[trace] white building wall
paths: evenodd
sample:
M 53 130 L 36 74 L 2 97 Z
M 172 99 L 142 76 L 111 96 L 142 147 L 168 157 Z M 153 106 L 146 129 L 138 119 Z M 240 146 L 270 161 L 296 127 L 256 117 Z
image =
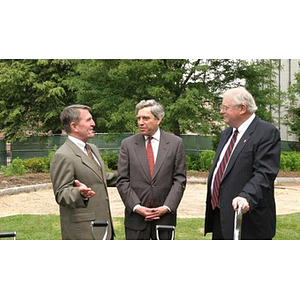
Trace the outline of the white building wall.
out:
M 295 73 L 300 72 L 300 59 L 280 59 L 279 63 L 280 67 L 277 78 L 278 89 L 283 92 L 287 92 L 289 86 L 295 82 Z M 282 141 L 298 141 L 296 135 L 288 133 L 289 129 L 284 123 L 284 117 L 287 113 L 287 99 L 281 99 L 285 101 L 278 111 L 274 116 L 277 120 L 278 128 L 280 132 Z

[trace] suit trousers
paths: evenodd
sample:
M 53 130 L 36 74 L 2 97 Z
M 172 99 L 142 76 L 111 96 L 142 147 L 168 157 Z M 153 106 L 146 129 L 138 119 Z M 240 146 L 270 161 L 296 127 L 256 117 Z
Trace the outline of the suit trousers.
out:
M 217 206 L 213 212 L 213 228 L 212 239 L 215 240 L 224 240 L 224 239 L 221 226 L 220 215 L 220 210 Z
M 148 223 L 145 229 L 143 230 L 133 230 L 126 227 L 125 230 L 126 240 L 157 240 L 156 231 L 156 222 L 146 222 Z M 159 239 L 162 240 L 171 240 L 172 236 L 172 232 L 169 230 L 160 230 L 159 233 Z

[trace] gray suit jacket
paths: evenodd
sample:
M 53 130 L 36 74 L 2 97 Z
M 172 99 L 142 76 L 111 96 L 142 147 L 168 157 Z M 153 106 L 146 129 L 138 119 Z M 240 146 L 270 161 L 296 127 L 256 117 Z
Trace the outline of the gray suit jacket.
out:
M 186 184 L 186 171 L 185 152 L 182 139 L 169 133 L 161 132 L 160 142 L 152 180 L 150 177 L 144 137 L 140 134 L 127 138 L 122 141 L 120 152 L 118 167 L 119 176 L 116 184 L 120 195 L 125 206 L 125 227 L 135 230 L 143 230 L 147 224 L 142 216 L 133 212 L 133 208 L 138 204 L 149 207 L 150 199 L 154 201 L 154 207 L 166 205 L 170 208 L 172 212 L 163 216 L 156 224 L 176 225 L 176 212 L 184 192 Z
M 80 149 L 71 140 L 67 139 L 65 143 L 57 150 L 51 161 L 50 172 L 56 201 L 60 207 L 61 230 L 63 239 L 92 239 L 90 227 L 90 221 L 95 220 L 109 221 L 109 230 L 107 239 L 111 239 L 114 234 L 106 180 L 105 166 L 97 148 L 95 145 L 89 144 L 101 165 L 102 169 L 102 174 L 100 174 L 94 162 Z M 95 191 L 96 195 L 86 201 L 80 194 L 77 187 L 73 181 L 77 179 L 88 187 Z M 95 228 L 96 238 L 102 239 L 104 228 Z

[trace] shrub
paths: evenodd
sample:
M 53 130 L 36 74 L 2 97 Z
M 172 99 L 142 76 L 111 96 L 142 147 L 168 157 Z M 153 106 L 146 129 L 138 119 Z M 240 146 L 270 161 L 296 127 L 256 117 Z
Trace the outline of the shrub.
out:
M 117 170 L 118 166 L 118 157 L 119 157 L 118 153 L 113 153 L 105 152 L 107 153 L 102 153 L 101 156 L 105 163 L 108 168 L 108 172 L 110 170 Z
M 210 150 L 206 150 L 200 153 L 199 166 L 199 171 L 209 171 L 213 163 L 213 162 L 215 155 L 215 151 Z
M 26 159 L 23 163 L 26 169 L 26 172 L 33 173 L 48 173 L 50 170 L 50 162 L 52 157 L 55 153 L 55 151 L 50 151 L 48 157 L 39 157 Z
M 23 163 L 23 160 L 18 157 L 14 159 L 13 159 L 10 165 L 1 167 L 1 171 L 4 175 L 5 176 L 20 176 L 26 173 L 25 167 Z
M 300 169 L 300 152 L 296 152 L 294 151 L 292 152 L 282 152 L 281 155 L 280 170 L 285 171 L 299 171 Z
M 198 154 L 194 154 L 186 155 L 186 162 L 187 168 L 188 170 L 201 171 L 209 171 L 213 162 L 215 154 L 216 153 L 212 150 L 205 150 Z
M 32 173 L 45 173 L 49 171 L 48 164 L 48 158 L 46 157 L 39 157 L 35 158 L 30 158 L 23 161 L 25 162 L 23 162 L 27 172 Z

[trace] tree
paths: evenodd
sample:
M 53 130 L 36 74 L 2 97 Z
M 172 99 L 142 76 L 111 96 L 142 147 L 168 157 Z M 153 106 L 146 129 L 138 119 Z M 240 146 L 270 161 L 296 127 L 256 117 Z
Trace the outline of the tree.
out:
M 162 128 L 178 135 L 183 133 L 192 132 L 201 134 L 218 135 L 223 125 L 219 109 L 222 93 L 229 88 L 242 85 L 246 87 L 255 97 L 259 109 L 257 114 L 264 119 L 271 121 L 271 110 L 278 105 L 274 76 L 276 68 L 275 62 L 268 60 L 255 60 L 251 61 L 222 59 L 182 59 L 81 60 L 0 60 L 0 130 L 4 132 L 7 139 L 12 141 L 24 138 L 29 133 L 58 133 L 61 129 L 59 115 L 65 106 L 76 103 L 91 105 L 98 132 L 133 132 L 137 130 L 134 112 L 135 106 L 140 100 L 153 98 L 162 103 L 165 108 L 166 115 L 162 123 Z
M 59 120 L 59 116 L 62 109 L 66 104 L 75 102 L 75 94 L 70 92 L 64 82 L 69 73 L 73 72 L 71 62 L 66 60 L 0 60 L 0 129 L 4 132 L 7 139 L 11 141 L 24 139 L 30 133 L 47 132 L 51 130 L 51 132 L 59 132 L 61 127 Z
M 273 75 L 276 69 L 274 63 L 269 61 L 251 61 L 222 59 L 214 60 L 199 59 L 195 60 L 181 59 L 156 59 L 152 60 L 84 60 L 77 65 L 78 75 L 68 81 L 70 86 L 77 91 L 77 101 L 89 104 L 93 109 L 93 114 L 96 120 L 98 132 L 121 132 L 128 131 L 133 133 L 136 129 L 136 122 L 133 109 L 139 100 L 153 98 L 162 103 L 165 107 L 166 115 L 162 124 L 163 129 L 170 131 L 178 135 L 189 131 L 204 134 L 217 134 L 222 124 L 219 108 L 221 100 L 220 96 L 228 88 L 241 85 L 245 85 L 254 96 L 260 109 L 258 113 L 265 119 L 271 120 L 271 113 L 267 110 L 279 102 L 274 96 L 276 89 Z
M 289 100 L 288 105 L 288 109 L 289 113 L 286 117 L 286 123 L 290 128 L 291 129 L 290 133 L 292 133 L 296 135 L 299 141 L 300 139 L 300 104 L 299 100 L 300 92 L 300 73 L 296 73 L 295 76 L 295 83 L 290 86 L 288 92 L 288 98 Z

